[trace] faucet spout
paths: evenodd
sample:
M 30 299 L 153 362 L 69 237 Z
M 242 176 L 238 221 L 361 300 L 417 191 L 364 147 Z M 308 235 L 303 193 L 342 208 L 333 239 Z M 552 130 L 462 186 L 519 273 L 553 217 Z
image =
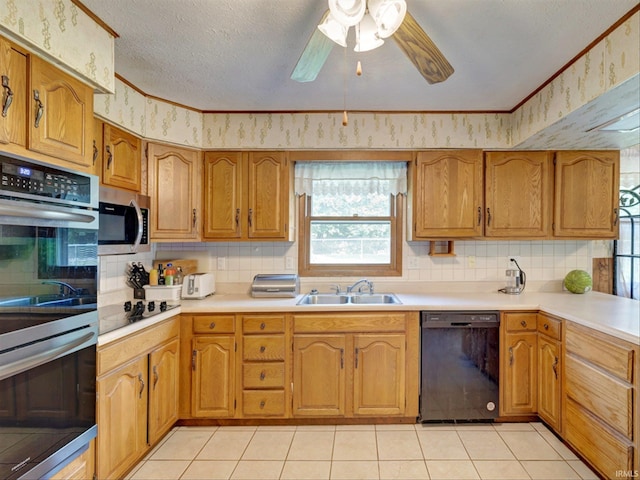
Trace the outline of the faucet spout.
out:
M 68 295 L 71 296 L 75 295 L 79 295 L 82 289 L 77 289 L 65 282 L 52 280 L 46 280 L 41 282 L 44 284 L 50 284 L 59 286 L 59 291 L 60 295 L 64 296 Z M 64 293 L 66 289 L 68 293 Z
M 358 288 L 357 292 L 362 294 L 364 288 L 368 289 L 370 295 L 374 293 L 374 289 L 373 282 L 370 281 L 366 279 L 361 279 L 352 285 L 348 287 L 347 288 L 347 293 L 352 293 L 357 286 Z

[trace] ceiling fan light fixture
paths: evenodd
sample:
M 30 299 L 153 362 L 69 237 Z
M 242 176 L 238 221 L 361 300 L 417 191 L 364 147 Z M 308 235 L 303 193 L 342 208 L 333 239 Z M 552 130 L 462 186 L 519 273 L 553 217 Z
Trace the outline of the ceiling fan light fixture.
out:
M 372 50 L 379 47 L 384 44 L 384 40 L 379 36 L 377 26 L 372 16 L 367 13 L 356 28 L 356 43 L 354 51 L 359 52 L 364 52 Z
M 343 25 L 334 18 L 332 14 L 328 14 L 322 23 L 318 25 L 318 29 L 326 36 L 333 41 L 339 45 L 343 47 L 347 47 L 347 41 L 348 27 Z
M 353 26 L 359 23 L 365 15 L 366 7 L 366 0 L 328 0 L 329 9 L 332 15 L 338 22 L 346 27 Z
M 399 28 L 403 21 L 406 14 L 407 8 L 405 0 L 368 0 L 368 9 L 376 24 L 378 29 L 378 34 L 380 38 L 389 38 Z

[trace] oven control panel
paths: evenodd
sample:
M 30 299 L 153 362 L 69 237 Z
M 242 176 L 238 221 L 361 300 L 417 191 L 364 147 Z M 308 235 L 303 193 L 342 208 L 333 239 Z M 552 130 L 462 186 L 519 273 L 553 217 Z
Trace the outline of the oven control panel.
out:
M 1 174 L 0 193 L 8 195 L 17 193 L 32 198 L 55 199 L 64 200 L 91 205 L 91 183 L 89 177 L 48 166 L 36 164 L 14 158 L 4 157 L 0 159 Z

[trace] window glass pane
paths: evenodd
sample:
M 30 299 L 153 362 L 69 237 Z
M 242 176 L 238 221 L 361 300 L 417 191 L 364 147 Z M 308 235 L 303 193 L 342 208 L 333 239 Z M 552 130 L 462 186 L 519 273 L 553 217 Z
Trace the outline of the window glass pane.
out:
M 311 235 L 309 256 L 311 264 L 389 264 L 391 260 L 390 248 L 391 226 L 390 221 L 372 222 L 331 222 L 311 221 L 310 230 Z
M 311 203 L 312 209 L 311 216 L 379 216 L 386 217 L 390 216 L 390 209 L 391 203 L 389 194 L 343 195 L 334 195 L 314 194 Z

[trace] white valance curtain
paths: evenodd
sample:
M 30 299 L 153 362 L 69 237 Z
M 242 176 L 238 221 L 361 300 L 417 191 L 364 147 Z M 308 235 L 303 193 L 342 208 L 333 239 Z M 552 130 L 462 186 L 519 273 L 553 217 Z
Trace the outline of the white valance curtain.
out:
M 316 194 L 331 195 L 406 194 L 407 188 L 407 167 L 405 162 L 345 162 L 337 161 L 327 162 L 314 161 L 310 162 L 296 162 L 295 167 L 295 192 L 299 195 L 305 194 L 310 195 Z

